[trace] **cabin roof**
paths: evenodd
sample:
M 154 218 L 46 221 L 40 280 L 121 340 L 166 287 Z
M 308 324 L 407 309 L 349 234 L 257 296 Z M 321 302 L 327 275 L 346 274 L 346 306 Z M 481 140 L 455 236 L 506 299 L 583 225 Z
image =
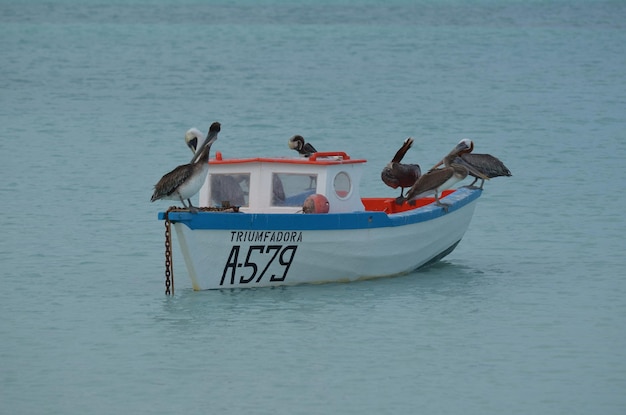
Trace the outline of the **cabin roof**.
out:
M 223 159 L 222 152 L 217 152 L 215 158 L 209 160 L 209 164 L 238 164 L 259 162 L 260 163 L 277 163 L 288 164 L 311 165 L 330 165 L 353 164 L 364 163 L 368 160 L 362 159 L 353 159 L 344 152 L 320 152 L 312 154 L 309 158 L 301 157 L 262 157 L 240 158 L 235 158 Z

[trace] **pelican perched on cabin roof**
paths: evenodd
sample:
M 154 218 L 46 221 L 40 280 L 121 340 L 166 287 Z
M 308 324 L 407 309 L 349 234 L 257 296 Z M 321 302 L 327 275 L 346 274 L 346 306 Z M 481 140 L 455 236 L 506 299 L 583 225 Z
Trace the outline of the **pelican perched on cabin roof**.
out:
M 383 169 L 381 173 L 381 179 L 386 185 L 395 189 L 399 187 L 401 188 L 401 193 L 400 197 L 404 197 L 404 188 L 411 187 L 417 180 L 421 174 L 421 170 L 419 164 L 404 164 L 400 163 L 408 150 L 412 146 L 414 139 L 409 137 L 404 142 L 391 161 Z
M 208 162 L 211 145 L 217 140 L 217 136 L 221 129 L 220 122 L 214 122 L 210 128 L 205 141 L 203 142 L 190 163 L 176 167 L 175 169 L 163 176 L 155 186 L 154 192 L 151 198 L 151 202 L 161 199 L 180 200 L 186 209 L 185 198 L 189 203 L 189 210 L 196 213 L 197 209 L 192 204 L 190 198 L 196 194 L 205 182 L 208 172 Z
M 295 135 L 289 139 L 288 144 L 291 149 L 298 151 L 298 153 L 304 156 L 304 157 L 308 157 L 312 154 L 318 151 L 309 143 L 305 142 L 303 136 L 299 135 Z
M 471 148 L 469 152 L 461 154 L 453 161 L 454 163 L 461 164 L 471 167 L 476 171 L 489 178 L 493 178 L 503 176 L 512 176 L 512 174 L 508 168 L 496 157 L 489 154 L 478 154 L 472 153 L 474 146 L 473 141 L 469 140 L 471 144 Z M 482 189 L 485 181 L 483 177 L 478 176 L 471 171 L 468 173 L 476 179 L 468 186 L 472 188 L 478 179 L 482 180 L 481 184 L 479 188 Z M 444 163 L 443 160 L 433 167 L 435 168 Z
M 432 169 L 418 178 L 418 179 L 404 197 L 397 197 L 396 203 L 401 204 L 406 200 L 414 203 L 413 199 L 431 194 L 434 194 L 436 204 L 442 207 L 447 213 L 448 205 L 439 201 L 439 193 L 467 177 L 470 171 L 477 175 L 478 177 L 488 179 L 488 178 L 468 165 L 454 163 L 454 160 L 460 155 L 471 151 L 472 147 L 471 141 L 466 139 L 458 143 L 452 151 L 445 156 L 443 160 L 444 168 L 440 169 Z

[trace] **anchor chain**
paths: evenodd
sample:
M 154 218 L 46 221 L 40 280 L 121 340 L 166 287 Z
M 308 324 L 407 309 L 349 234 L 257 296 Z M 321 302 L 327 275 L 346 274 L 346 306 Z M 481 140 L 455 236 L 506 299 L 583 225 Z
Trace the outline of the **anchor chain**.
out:
M 174 279 L 172 261 L 171 234 L 171 224 L 169 218 L 169 213 L 171 210 L 171 208 L 166 211 L 165 216 L 165 288 L 165 295 L 173 295 L 174 291 Z
M 165 289 L 165 295 L 174 295 L 174 283 L 173 260 L 171 238 L 171 223 L 169 217 L 169 213 L 173 211 L 189 211 L 188 209 L 171 206 L 165 213 Z M 239 206 L 229 206 L 217 207 L 201 207 L 196 209 L 205 212 L 209 211 L 232 212 L 239 212 Z

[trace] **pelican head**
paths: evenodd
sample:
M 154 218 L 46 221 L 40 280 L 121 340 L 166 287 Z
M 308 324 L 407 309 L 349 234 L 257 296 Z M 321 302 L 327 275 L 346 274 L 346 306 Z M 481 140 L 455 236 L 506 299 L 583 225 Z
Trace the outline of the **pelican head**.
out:
M 490 178 L 480 171 L 474 166 L 464 160 L 462 157 L 454 158 L 463 154 L 467 154 L 472 152 L 474 147 L 472 140 L 464 139 L 459 142 L 455 148 L 447 157 L 448 157 L 466 168 L 468 172 L 476 177 L 480 178 L 484 180 L 489 180 Z
M 186 145 L 190 148 L 193 153 L 196 153 L 196 150 L 203 144 L 204 140 L 204 136 L 199 130 L 195 128 L 190 128 L 185 134 L 185 139 Z
M 302 150 L 303 147 L 305 142 L 304 138 L 300 135 L 295 135 L 289 139 L 288 142 L 289 148 L 298 151 Z
M 474 145 L 472 140 L 465 138 L 460 141 L 450 153 L 446 157 L 453 156 L 451 155 L 457 156 L 466 153 L 470 153 L 473 151 Z M 440 160 L 437 164 L 433 166 L 430 170 L 434 170 L 444 163 L 445 158 Z
M 474 145 L 472 140 L 465 138 L 460 141 L 457 145 L 453 151 L 455 153 L 458 155 L 465 153 L 470 153 L 473 151 Z

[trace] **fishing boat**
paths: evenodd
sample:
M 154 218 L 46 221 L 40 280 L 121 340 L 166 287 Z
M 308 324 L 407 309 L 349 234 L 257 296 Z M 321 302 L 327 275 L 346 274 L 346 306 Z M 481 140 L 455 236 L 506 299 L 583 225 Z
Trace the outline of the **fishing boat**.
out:
M 166 221 L 166 231 L 172 224 L 194 290 L 259 287 L 336 282 L 346 282 L 405 274 L 440 260 L 454 250 L 467 230 L 482 190 L 464 187 L 444 191 L 440 196 L 447 209 L 434 203 L 434 197 L 425 197 L 399 205 L 394 197 L 360 197 L 360 182 L 366 160 L 352 158 L 344 152 L 318 152 L 306 157 L 281 157 L 225 158 L 219 152 L 209 161 L 209 174 L 199 193 L 199 211 L 195 212 L 180 208 L 171 208 L 159 214 L 159 219 Z M 166 269 L 166 292 L 169 292 L 170 278 Z

